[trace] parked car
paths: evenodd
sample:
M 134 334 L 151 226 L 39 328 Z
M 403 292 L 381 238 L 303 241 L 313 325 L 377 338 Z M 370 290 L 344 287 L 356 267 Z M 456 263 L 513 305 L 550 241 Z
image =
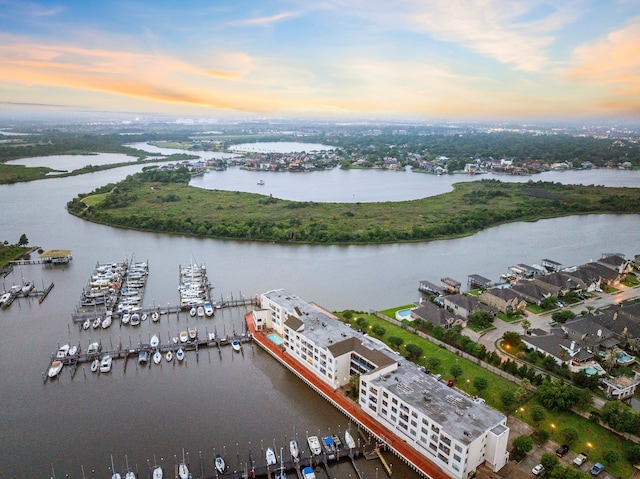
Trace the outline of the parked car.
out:
M 600 474 L 605 468 L 606 467 L 602 464 L 598 462 L 593 465 L 590 470 L 590 473 L 595 476 L 596 475 Z
M 562 457 L 567 454 L 567 453 L 569 450 L 569 446 L 567 445 L 563 445 L 556 449 L 556 454 L 558 457 Z
M 573 464 L 576 466 L 580 466 L 585 463 L 588 457 L 588 454 L 586 453 L 581 453 L 573 460 Z
M 536 476 L 538 476 L 544 473 L 545 471 L 545 469 L 543 465 L 542 464 L 538 464 L 532 469 L 532 473 Z

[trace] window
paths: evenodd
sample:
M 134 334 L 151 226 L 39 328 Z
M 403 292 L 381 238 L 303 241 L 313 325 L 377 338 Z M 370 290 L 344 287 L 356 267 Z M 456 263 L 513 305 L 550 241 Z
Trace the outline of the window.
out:
M 439 433 L 440 428 L 432 424 L 431 426 L 431 430 L 436 433 Z
M 440 440 L 449 446 L 451 445 L 451 439 L 443 435 L 441 435 L 440 438 Z
M 461 457 L 456 454 L 454 454 L 453 457 L 454 461 L 459 462 L 461 462 Z
M 460 445 L 456 444 L 455 445 L 455 450 L 459 452 L 462 452 L 462 447 Z

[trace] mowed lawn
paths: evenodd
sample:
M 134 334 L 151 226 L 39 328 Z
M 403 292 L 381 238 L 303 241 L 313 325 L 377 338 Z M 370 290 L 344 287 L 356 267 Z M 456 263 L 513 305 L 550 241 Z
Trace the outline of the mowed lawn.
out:
M 380 339 L 388 345 L 388 338 L 394 336 L 402 338 L 404 342 L 400 352 L 404 354 L 404 348 L 406 344 L 412 343 L 423 349 L 423 355 L 417 363 L 426 367 L 426 358 L 435 357 L 440 360 L 440 365 L 430 372 L 434 374 L 441 374 L 443 379 L 454 379 L 449 370 L 456 362 L 462 367 L 463 373 L 455 383 L 456 387 L 469 394 L 474 396 L 479 394 L 472 385 L 475 377 L 484 377 L 488 382 L 488 386 L 480 395 L 488 404 L 502 411 L 504 407 L 500 399 L 500 394 L 504 391 L 513 391 L 519 386 L 506 379 L 487 370 L 482 367 L 404 329 L 375 316 L 364 313 L 356 313 L 351 321 L 352 326 L 356 329 L 355 319 L 361 317 L 367 321 L 366 331 L 369 335 L 374 336 L 371 331 L 374 325 L 380 325 L 385 329 L 385 333 Z M 336 313 L 339 317 L 343 317 L 341 313 Z M 387 314 L 395 310 L 387 310 Z

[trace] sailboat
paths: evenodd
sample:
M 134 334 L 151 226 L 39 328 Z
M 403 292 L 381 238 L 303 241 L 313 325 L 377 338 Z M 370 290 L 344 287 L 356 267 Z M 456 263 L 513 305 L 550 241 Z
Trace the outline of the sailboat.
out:
M 275 453 L 271 447 L 268 447 L 266 451 L 266 458 L 267 466 L 274 465 L 278 462 L 276 458 Z
M 295 439 L 292 439 L 289 445 L 290 449 L 290 453 L 295 462 L 299 460 L 299 450 L 297 442 Z
M 113 460 L 113 456 L 111 454 L 111 468 L 112 474 L 111 479 L 121 479 L 121 474 L 115 470 L 115 468 Z
M 224 460 L 221 455 L 222 454 L 216 453 L 215 460 L 215 465 L 216 469 L 220 474 L 224 474 L 224 473 L 226 469 L 226 465 Z
M 355 448 L 356 446 L 355 442 L 352 436 L 348 430 L 344 432 L 344 434 L 346 446 L 350 449 Z
M 154 479 L 163 479 L 163 470 L 161 466 L 157 465 L 155 454 L 154 455 L 154 468 L 153 466 L 152 471 L 151 478 Z
M 178 467 L 178 474 L 180 479 L 189 479 L 189 470 L 184 457 L 184 449 L 182 450 L 183 454 L 183 457 L 181 462 Z
M 282 447 L 280 450 L 280 468 L 276 471 L 275 478 L 276 479 L 286 479 L 286 474 L 284 470 L 284 468 L 282 456 L 283 456 L 282 451 Z

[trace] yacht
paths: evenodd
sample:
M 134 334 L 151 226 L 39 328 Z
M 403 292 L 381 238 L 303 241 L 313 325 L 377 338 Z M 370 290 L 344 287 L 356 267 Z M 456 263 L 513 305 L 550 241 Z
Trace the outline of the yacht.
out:
M 138 353 L 138 364 L 143 365 L 148 363 L 149 357 L 149 352 L 145 350 L 143 350 Z
M 226 467 L 225 461 L 219 453 L 217 453 L 215 459 L 215 465 L 216 469 L 220 474 L 224 474 Z
M 270 446 L 266 451 L 266 458 L 267 466 L 273 465 L 277 464 L 277 459 L 274 451 Z
M 174 355 L 172 351 L 170 350 L 166 352 L 165 357 L 165 358 L 167 362 L 171 362 L 173 359 Z
M 197 328 L 195 327 L 191 328 L 188 328 L 188 336 L 190 340 L 195 340 L 197 337 Z
M 235 338 L 231 340 L 231 345 L 234 351 L 239 352 L 240 350 L 240 342 L 238 341 L 239 340 Z
M 59 374 L 63 367 L 63 365 L 62 361 L 58 360 L 54 360 L 51 364 L 47 373 L 49 378 L 55 378 Z
M 295 462 L 299 460 L 299 450 L 298 445 L 296 440 L 291 440 L 289 445 L 290 449 L 290 453 Z
M 90 344 L 87 350 L 87 355 L 93 355 L 97 354 L 100 350 L 100 345 L 98 342 L 94 342 Z
M 100 371 L 101 373 L 110 372 L 112 367 L 112 357 L 109 355 L 105 355 L 102 359 L 100 363 Z
M 204 303 L 204 312 L 207 317 L 210 317 L 214 315 L 214 310 L 212 305 L 211 302 L 208 301 Z
M 203 306 L 201 305 L 197 307 L 197 316 L 200 317 L 200 318 L 205 316 L 205 310 Z
M 159 319 L 160 314 L 156 311 L 154 311 L 151 315 L 151 319 L 153 322 L 157 322 Z
M 303 478 L 306 479 L 316 479 L 316 477 L 312 467 L 304 467 L 302 472 L 303 474 Z
M 91 372 L 97 372 L 99 368 L 100 364 L 100 360 L 97 358 L 95 359 L 94 359 L 90 367 Z
M 157 349 L 153 356 L 153 362 L 156 364 L 160 364 L 160 363 L 162 359 L 162 355 L 159 351 Z
M 181 342 L 187 342 L 189 338 L 188 332 L 186 331 L 180 331 L 179 336 L 180 343 Z
M 307 440 L 310 450 L 313 455 L 319 455 L 322 453 L 322 449 L 320 443 L 320 442 L 317 436 L 311 436 L 307 438 Z
M 348 448 L 351 449 L 356 447 L 355 441 L 349 431 L 347 429 L 344 434 L 345 442 Z
M 56 354 L 56 358 L 59 359 L 65 359 L 68 354 L 70 348 L 69 344 L 65 344 L 59 348 Z
M 157 335 L 153 335 L 150 340 L 150 346 L 154 348 L 157 348 L 159 344 L 159 338 Z
M 178 361 L 182 361 L 184 359 L 185 355 L 185 354 L 182 348 L 179 348 L 176 354 L 176 359 L 177 357 Z

